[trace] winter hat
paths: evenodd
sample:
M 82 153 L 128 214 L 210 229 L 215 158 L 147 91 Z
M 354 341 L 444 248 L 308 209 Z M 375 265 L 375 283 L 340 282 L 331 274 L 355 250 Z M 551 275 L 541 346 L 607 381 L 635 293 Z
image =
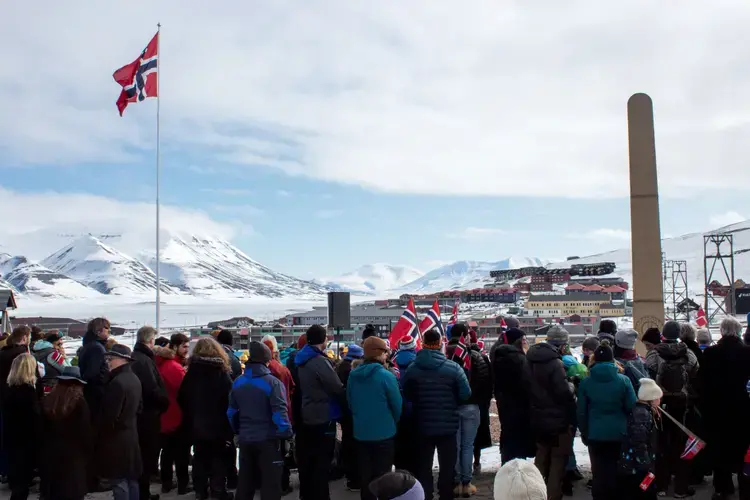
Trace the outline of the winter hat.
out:
M 129 361 L 133 361 L 132 352 L 130 348 L 122 344 L 114 344 L 109 351 L 105 352 L 105 356 L 115 357 Z
M 712 336 L 707 328 L 700 328 L 697 333 L 697 342 L 701 345 L 710 345 L 712 342 Z
M 641 337 L 642 342 L 648 342 L 655 345 L 661 343 L 661 334 L 658 328 L 652 327 L 647 329 L 642 338 Z
M 424 334 L 423 339 L 423 348 L 430 350 L 440 350 L 442 346 L 442 338 L 441 333 L 434 329 L 432 329 Z
M 255 341 L 251 341 L 249 345 L 249 352 L 248 363 L 252 363 L 265 364 L 271 361 L 272 357 L 272 354 L 268 346 L 261 342 Z
M 543 477 L 537 467 L 530 461 L 519 459 L 515 459 L 508 462 L 499 469 L 495 477 L 494 486 L 494 500 L 547 500 L 547 488 Z
M 507 328 L 520 328 L 520 322 L 516 317 L 512 316 L 505 316 L 504 318 Z
M 619 330 L 615 335 L 615 345 L 620 348 L 627 350 L 631 350 L 635 349 L 636 342 L 638 337 L 638 335 L 636 331 L 632 329 Z
M 582 349 L 586 349 L 593 352 L 600 346 L 600 341 L 598 337 L 592 335 L 584 339 L 582 345 Z
M 327 338 L 327 333 L 325 328 L 320 325 L 312 325 L 307 331 L 307 343 L 311 345 L 320 345 L 325 343 Z
M 603 362 L 610 362 L 614 361 L 614 355 L 613 350 L 610 346 L 606 345 L 600 345 L 596 350 L 594 354 L 594 359 L 596 363 Z
M 307 346 L 307 336 L 306 334 L 302 334 L 298 339 L 297 344 L 297 349 L 302 349 L 306 344 Z
M 262 341 L 271 351 L 273 353 L 279 352 L 279 350 L 277 340 L 275 336 L 268 334 L 268 335 L 263 336 Z
M 664 339 L 669 340 L 676 341 L 679 337 L 681 329 L 679 322 L 675 321 L 667 321 L 664 325 L 662 331 L 662 335 Z
M 234 342 L 234 338 L 231 331 L 227 330 L 222 330 L 217 334 L 216 339 L 219 344 L 228 346 L 232 346 Z
M 526 335 L 523 331 L 517 328 L 510 328 L 505 334 L 505 340 L 506 344 L 513 344 L 517 341 L 522 338 Z
M 62 337 L 60 334 L 56 333 L 49 333 L 45 338 L 45 340 L 51 344 L 53 344 L 61 339 Z
M 653 401 L 662 398 L 663 394 L 662 390 L 655 381 L 649 378 L 642 378 L 638 381 L 640 382 L 640 387 L 638 391 L 638 399 L 641 401 Z
M 469 337 L 471 344 L 476 344 L 478 341 L 478 337 L 476 331 L 475 331 L 472 329 L 470 329 L 469 332 Z
M 412 350 L 416 349 L 416 338 L 411 336 L 405 336 L 400 339 L 398 345 L 398 350 Z
M 550 327 L 547 333 L 547 343 L 551 344 L 557 347 L 559 347 L 569 343 L 569 334 L 565 328 L 560 325 L 554 325 Z
M 387 343 L 382 339 L 376 336 L 371 336 L 366 339 L 363 343 L 362 348 L 364 352 L 364 358 L 369 360 L 374 359 L 386 351 L 386 354 L 389 350 Z
M 87 382 L 82 379 L 79 367 L 75 366 L 67 366 L 63 368 L 61 375 L 55 377 L 59 380 L 73 380 L 85 385 Z
M 345 359 L 350 360 L 361 359 L 364 355 L 363 348 L 356 344 L 351 344 L 348 346 L 347 353 Z
M 372 336 L 376 336 L 376 331 L 373 325 L 371 324 L 367 324 L 363 330 L 362 335 L 362 339 L 363 341 Z
M 613 337 L 617 332 L 617 325 L 614 320 L 610 319 L 603 319 L 600 323 L 599 330 L 599 334 L 606 334 Z

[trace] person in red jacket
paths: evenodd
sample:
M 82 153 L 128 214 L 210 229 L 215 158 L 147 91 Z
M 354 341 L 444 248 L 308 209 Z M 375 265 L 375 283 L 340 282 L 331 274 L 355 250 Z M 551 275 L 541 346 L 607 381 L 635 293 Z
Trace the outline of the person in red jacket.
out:
M 169 344 L 165 347 L 156 347 L 154 351 L 157 368 L 164 382 L 169 397 L 169 406 L 166 412 L 161 415 L 161 433 L 162 449 L 160 469 L 163 493 L 169 493 L 173 486 L 173 463 L 176 474 L 178 494 L 183 495 L 188 493 L 188 486 L 189 478 L 188 469 L 190 449 L 190 441 L 182 424 L 182 412 L 177 400 L 177 395 L 185 374 L 184 361 L 188 354 L 189 339 L 185 334 L 177 333 L 171 336 Z

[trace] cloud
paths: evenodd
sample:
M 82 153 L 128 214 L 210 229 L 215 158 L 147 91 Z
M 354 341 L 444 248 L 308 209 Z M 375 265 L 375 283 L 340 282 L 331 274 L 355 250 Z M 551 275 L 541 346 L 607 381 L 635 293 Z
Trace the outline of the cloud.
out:
M 89 1 L 18 2 L 0 18 L 0 55 L 9 71 L 0 74 L 0 155 L 6 165 L 131 162 L 154 155 L 154 101 L 131 105 L 121 119 L 113 106 L 119 90 L 111 76 L 114 69 L 135 59 L 156 29 L 145 17 L 165 20 L 161 41 L 164 65 L 161 83 L 163 158 L 177 151 L 197 153 L 215 163 L 231 163 L 233 169 L 260 168 L 280 170 L 288 174 L 396 193 L 589 197 L 628 195 L 628 167 L 626 101 L 633 92 L 646 91 L 654 98 L 660 183 L 665 196 L 687 195 L 711 189 L 743 190 L 750 182 L 750 172 L 743 163 L 750 153 L 750 56 L 744 48 L 750 44 L 750 5 L 730 0 L 685 0 L 679 9 L 645 0 L 627 2 L 553 1 L 499 3 L 481 0 L 457 8 L 447 0 L 373 1 L 246 2 L 228 0 L 220 10 L 207 3 L 187 9 L 177 0 L 129 2 L 127 12 L 113 2 L 92 7 Z M 210 61 L 206 70 L 198 70 L 198 62 Z
M 448 234 L 448 237 L 452 239 L 474 240 L 472 241 L 488 239 L 501 235 L 508 234 L 505 230 L 497 228 L 475 227 L 466 227 L 462 232 Z
M 218 212 L 238 216 L 256 216 L 264 214 L 264 210 L 254 206 L 245 204 L 239 205 L 226 205 L 216 204 L 212 205 L 212 209 Z
M 230 196 L 248 196 L 252 194 L 252 191 L 248 189 L 236 188 L 202 188 L 200 192 L 219 194 Z
M 566 235 L 567 238 L 572 239 L 576 239 L 597 240 L 606 241 L 610 240 L 627 241 L 631 241 L 631 235 L 630 231 L 620 229 L 606 228 L 600 228 L 581 233 L 570 233 Z
M 344 214 L 342 210 L 334 209 L 322 209 L 314 212 L 314 217 L 322 219 L 329 219 L 339 217 Z
M 741 222 L 746 221 L 748 218 L 742 215 L 735 211 L 729 211 L 722 214 L 715 215 L 710 217 L 710 222 L 712 229 L 716 229 Z
M 282 197 L 291 197 L 292 195 L 292 193 L 288 191 L 279 189 L 281 190 L 279 190 L 276 191 L 277 196 Z
M 0 198 L 5 206 L 18 208 L 9 212 L 0 226 L 0 251 L 23 255 L 33 259 L 42 259 L 70 242 L 73 238 L 90 233 L 96 235 L 104 234 L 116 236 L 117 248 L 132 256 L 155 246 L 155 207 L 152 203 L 119 201 L 111 198 L 87 194 L 48 192 L 29 194 L 17 192 L 0 187 Z M 218 222 L 203 212 L 170 205 L 161 205 L 161 233 L 165 240 L 169 234 L 205 235 L 231 239 L 242 229 L 242 224 Z

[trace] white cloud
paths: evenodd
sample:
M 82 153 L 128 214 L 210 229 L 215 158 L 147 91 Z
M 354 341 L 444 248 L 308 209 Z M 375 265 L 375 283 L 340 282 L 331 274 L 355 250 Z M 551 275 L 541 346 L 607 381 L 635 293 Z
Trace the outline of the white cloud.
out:
M 472 1 L 458 9 L 448 0 L 374 1 L 313 0 L 303 3 L 282 0 L 262 3 L 228 0 L 220 10 L 207 3 L 184 8 L 184 2 L 132 0 L 125 12 L 119 4 L 71 0 L 64 2 L 17 2 L 0 17 L 0 55 L 7 70 L 0 73 L 0 152 L 6 164 L 130 162 L 135 156 L 153 157 L 155 102 L 132 105 L 120 119 L 113 104 L 119 91 L 110 74 L 135 58 L 156 30 L 152 19 L 163 19 L 161 109 L 164 156 L 200 151 L 209 161 L 237 163 L 236 169 L 261 167 L 388 192 L 583 197 L 627 195 L 626 101 L 633 92 L 646 91 L 654 98 L 660 181 L 664 195 L 683 195 L 713 189 L 747 189 L 750 173 L 743 163 L 750 152 L 750 92 L 750 72 L 744 47 L 750 45 L 750 5 L 731 0 L 684 0 L 680 9 L 646 0 L 595 2 L 587 0 L 500 3 L 489 0 Z
M 264 214 L 264 210 L 254 206 L 245 204 L 241 205 L 226 205 L 216 204 L 211 207 L 215 211 L 227 214 L 238 216 L 256 216 Z
M 627 241 L 631 241 L 631 232 L 626 230 L 609 228 L 600 228 L 581 233 L 570 233 L 566 235 L 567 238 L 572 239 L 578 239 L 595 240 L 608 241 L 612 240 Z
M 33 259 L 41 259 L 70 242 L 73 238 L 90 233 L 96 235 L 115 235 L 116 247 L 131 255 L 155 246 L 155 207 L 153 203 L 139 202 L 124 202 L 105 197 L 87 194 L 47 192 L 32 194 L 19 193 L 0 187 L 0 196 L 4 206 L 16 208 L 9 211 L 0 226 L 0 251 L 28 256 Z M 242 229 L 241 224 L 218 222 L 202 212 L 169 205 L 162 205 L 160 218 L 162 235 L 175 234 L 208 235 L 231 239 Z
M 314 212 L 314 216 L 321 219 L 328 219 L 340 217 L 343 213 L 343 211 L 338 209 L 322 209 Z
M 252 194 L 252 191 L 248 189 L 238 188 L 202 188 L 201 192 L 218 194 L 222 195 L 231 196 L 248 196 Z
M 507 234 L 506 231 L 498 228 L 476 227 L 466 227 L 462 232 L 448 234 L 448 237 L 452 239 L 479 240 L 489 239 L 501 235 Z
M 745 221 L 748 219 L 747 217 L 742 215 L 735 211 L 729 211 L 722 214 L 715 215 L 710 218 L 710 222 L 712 229 L 716 229 L 733 224 Z
M 291 197 L 292 195 L 292 193 L 288 191 L 279 189 L 281 190 L 279 190 L 276 191 L 277 196 L 282 197 Z

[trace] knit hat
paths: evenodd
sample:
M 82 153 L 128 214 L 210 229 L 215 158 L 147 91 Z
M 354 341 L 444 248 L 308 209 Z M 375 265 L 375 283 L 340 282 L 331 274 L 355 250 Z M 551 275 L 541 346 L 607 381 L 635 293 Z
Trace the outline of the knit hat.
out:
M 598 337 L 592 335 L 587 337 L 586 337 L 582 344 L 582 349 L 586 349 L 593 352 L 600 346 L 600 341 Z
M 262 338 L 262 342 L 271 350 L 272 353 L 280 352 L 279 351 L 277 340 L 275 336 L 268 334 L 270 335 L 266 335 Z
M 314 346 L 324 344 L 327 338 L 327 333 L 325 328 L 320 325 L 312 325 L 307 331 L 307 343 Z
M 513 344 L 517 341 L 522 338 L 526 335 L 523 331 L 517 328 L 510 328 L 505 334 L 505 340 L 506 344 Z
M 105 356 L 115 357 L 129 361 L 133 361 L 132 352 L 130 348 L 122 344 L 117 344 L 112 347 L 109 351 L 105 352 Z
M 537 467 L 530 461 L 519 459 L 515 459 L 508 462 L 499 469 L 495 477 L 494 486 L 494 500 L 547 500 L 547 488 L 543 477 Z
M 636 342 L 638 337 L 638 335 L 636 331 L 632 329 L 619 330 L 615 335 L 615 345 L 622 349 L 631 350 L 635 349 Z
M 373 325 L 371 324 L 367 324 L 363 330 L 362 335 L 362 339 L 363 341 L 372 336 L 376 336 L 377 334 L 375 329 Z
M 547 343 L 551 344 L 557 347 L 559 347 L 569 343 L 569 334 L 565 328 L 560 325 L 554 325 L 550 327 L 547 333 Z
M 611 319 L 604 319 L 600 321 L 599 330 L 599 334 L 607 334 L 613 337 L 617 332 L 617 325 L 615 321 Z
M 614 359 L 614 355 L 613 350 L 610 346 L 606 345 L 600 345 L 594 353 L 594 359 L 596 363 L 603 362 L 612 362 Z
M 655 345 L 661 343 L 661 334 L 658 328 L 652 327 L 647 329 L 643 336 L 641 337 L 642 342 L 648 342 Z
M 405 336 L 400 339 L 398 345 L 398 350 L 412 350 L 416 349 L 416 338 L 411 336 Z
M 655 381 L 649 378 L 642 378 L 638 381 L 640 382 L 640 387 L 638 391 L 638 399 L 642 401 L 653 401 L 662 398 L 663 394 L 662 390 Z
M 681 329 L 679 322 L 675 321 L 667 321 L 664 325 L 662 331 L 662 336 L 667 340 L 678 340 Z
M 268 346 L 261 342 L 255 341 L 251 341 L 249 345 L 249 352 L 248 363 L 252 363 L 265 364 L 271 361 L 272 357 L 272 354 Z
M 362 346 L 364 353 L 364 358 L 369 360 L 374 359 L 381 355 L 383 352 L 387 353 L 389 350 L 387 343 L 381 338 L 376 336 L 372 336 L 365 339 Z
M 88 383 L 81 378 L 81 373 L 79 367 L 75 366 L 67 366 L 63 368 L 63 369 L 61 374 L 56 377 L 59 380 L 72 380 L 80 383 L 85 385 Z
M 348 346 L 347 353 L 344 359 L 350 360 L 361 359 L 364 355 L 363 348 L 356 344 L 351 344 Z
M 431 350 L 440 350 L 442 346 L 442 338 L 441 333 L 434 329 L 432 329 L 424 334 L 423 339 L 423 348 Z
M 507 328 L 520 328 L 520 321 L 514 316 L 505 316 L 504 318 Z

